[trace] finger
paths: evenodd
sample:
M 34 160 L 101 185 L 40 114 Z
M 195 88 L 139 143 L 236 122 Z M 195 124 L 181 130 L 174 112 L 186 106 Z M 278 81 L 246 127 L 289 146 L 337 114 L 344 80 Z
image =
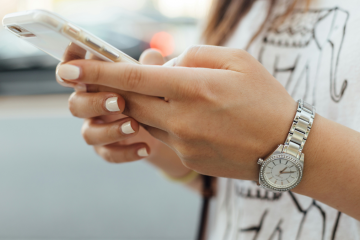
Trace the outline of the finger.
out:
M 87 144 L 92 145 L 106 145 L 112 143 L 121 141 L 135 135 L 139 130 L 139 124 L 133 119 L 129 118 L 125 118 L 115 122 L 109 123 L 100 123 L 95 119 L 86 119 L 83 125 L 82 129 L 82 133 L 83 137 Z
M 79 59 L 85 59 L 86 54 L 87 50 L 79 46 L 73 42 L 71 42 L 65 50 L 64 53 L 63 57 L 63 61 L 64 63 L 68 62 L 72 60 Z
M 150 133 L 153 137 L 159 140 L 165 144 L 171 147 L 170 141 L 170 137 L 169 133 L 160 129 L 145 125 L 143 125 L 144 129 Z
M 60 66 L 58 72 L 60 77 L 64 79 L 89 84 L 96 84 L 133 92 L 160 97 L 168 97 L 171 99 L 183 96 L 198 91 L 199 86 L 198 82 L 207 78 L 212 77 L 214 73 L 209 70 L 192 68 L 177 68 L 158 66 L 140 65 L 121 63 L 113 63 L 90 60 L 76 60 Z
M 164 64 L 165 61 L 162 55 L 158 50 L 152 49 L 147 49 L 142 53 L 140 57 L 139 62 L 146 65 L 160 65 Z
M 198 68 L 203 68 L 222 69 L 231 70 L 235 71 L 240 72 L 248 65 L 253 65 L 257 60 L 249 55 L 246 51 L 239 49 L 221 47 L 215 46 L 202 45 L 200 46 L 193 46 L 189 48 L 178 57 L 169 61 L 165 66 L 169 65 L 178 66 Z
M 172 59 L 167 62 L 163 64 L 163 66 L 168 67 L 172 67 L 176 66 L 177 58 L 174 58 Z
M 87 56 L 86 55 L 86 59 L 90 59 L 94 60 L 105 61 L 103 59 L 90 52 L 89 52 Z
M 104 146 L 98 146 L 94 147 L 96 152 L 104 159 L 109 162 L 112 163 L 119 163 L 130 162 L 142 159 L 146 157 L 150 154 L 150 148 L 144 143 L 134 143 L 136 144 L 126 145 L 121 145 L 115 144 Z
M 126 104 L 125 108 L 122 113 L 127 116 L 133 117 L 133 118 L 142 123 L 165 130 L 167 128 L 169 121 L 169 117 L 171 113 L 169 110 L 171 110 L 169 103 L 157 97 L 148 96 L 124 91 L 99 85 L 87 85 L 88 93 L 90 92 L 94 93 L 101 92 L 111 92 L 119 94 L 125 99 Z
M 162 99 L 155 97 L 148 96 L 135 93 L 125 93 L 124 98 L 126 101 L 126 105 L 123 114 L 127 115 L 132 117 L 143 124 L 158 128 L 166 131 L 169 127 L 170 123 L 172 109 L 168 102 L 167 102 Z
M 85 92 L 87 91 L 86 84 L 80 83 L 76 83 L 69 81 L 63 80 L 58 74 L 58 69 L 61 64 L 63 64 L 64 63 L 59 63 L 56 68 L 56 72 L 55 77 L 56 75 L 56 80 L 60 85 L 64 87 L 73 88 L 78 92 Z
M 90 118 L 103 115 L 120 114 L 124 110 L 125 106 L 125 101 L 119 94 L 106 92 L 90 93 L 79 92 L 75 92 L 70 96 L 69 101 L 69 108 L 71 113 L 75 116 L 81 118 Z
M 84 49 L 73 42 L 71 42 L 64 52 L 63 58 L 63 62 L 59 63 L 56 68 L 56 81 L 61 85 L 65 87 L 73 88 L 76 90 L 74 91 L 82 92 L 86 92 L 86 85 L 84 84 L 76 84 L 72 82 L 67 81 L 61 78 L 58 74 L 58 68 L 60 65 L 75 59 L 85 59 L 86 57 L 87 50 Z M 90 53 L 89 55 L 89 59 L 99 60 L 103 60 L 94 55 L 94 54 Z

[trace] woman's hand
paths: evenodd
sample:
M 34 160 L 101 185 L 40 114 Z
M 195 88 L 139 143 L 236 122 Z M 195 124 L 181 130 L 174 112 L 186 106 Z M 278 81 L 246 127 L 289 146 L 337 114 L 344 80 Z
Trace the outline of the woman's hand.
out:
M 100 84 L 89 88 L 95 91 L 102 91 L 112 87 L 125 98 L 126 105 L 124 113 L 147 125 L 146 130 L 175 150 L 186 165 L 199 172 L 211 175 L 242 179 L 257 180 L 258 176 L 257 158 L 269 155 L 278 145 L 284 143 L 296 110 L 296 104 L 286 91 L 254 58 L 242 50 L 214 47 L 193 47 L 169 64 L 177 67 L 137 66 L 89 61 L 71 61 L 69 69 L 73 83 Z M 317 115 L 304 148 L 305 162 L 302 181 L 293 191 L 311 197 L 337 209 L 342 212 L 360 220 L 360 188 L 358 177 L 360 170 L 359 158 L 360 152 L 360 133 Z
M 146 125 L 146 129 L 151 135 L 165 143 L 175 151 L 186 166 L 201 173 L 216 176 L 254 180 L 258 179 L 258 169 L 256 160 L 269 154 L 280 144 L 284 142 L 293 120 L 297 105 L 281 84 L 256 60 L 250 55 L 242 50 L 219 47 L 200 46 L 191 48 L 169 64 L 176 67 L 152 66 L 139 66 L 121 63 L 110 63 L 95 61 L 72 61 L 59 69 L 59 74 L 64 78 L 75 83 L 83 83 L 90 84 L 87 89 L 93 92 L 106 91 L 110 88 L 115 89 L 117 93 L 123 96 L 126 102 L 124 113 L 129 116 Z
M 125 109 L 125 100 L 118 94 L 114 93 L 109 88 L 107 92 L 89 93 L 85 93 L 86 89 L 85 84 L 78 84 L 61 79 L 57 74 L 57 81 L 63 86 L 75 88 L 76 92 L 71 95 L 69 99 L 69 107 L 72 114 L 77 117 L 85 119 L 82 129 L 82 134 L 87 144 L 92 145 L 97 153 L 108 162 L 117 163 L 129 162 L 141 159 L 145 157 L 147 161 L 160 168 L 168 174 L 174 177 L 181 177 L 185 175 L 189 172 L 188 168 L 184 167 L 179 158 L 169 147 L 153 137 L 133 119 L 126 116 L 120 113 Z M 141 64 L 154 65 L 163 65 L 164 59 L 158 50 L 147 50 L 141 55 L 140 60 Z M 80 48 L 73 46 L 70 52 L 77 52 L 77 58 L 85 57 Z M 74 54 L 69 55 L 74 56 Z

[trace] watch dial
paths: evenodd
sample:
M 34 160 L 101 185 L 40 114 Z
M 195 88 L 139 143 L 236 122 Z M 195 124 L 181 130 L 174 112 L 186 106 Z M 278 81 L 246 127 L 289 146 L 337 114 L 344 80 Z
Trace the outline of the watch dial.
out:
M 271 185 L 278 188 L 286 188 L 296 183 L 299 178 L 300 174 L 300 171 L 298 167 L 291 161 L 285 158 L 277 158 L 273 160 L 268 162 L 265 166 L 263 172 L 264 177 L 267 182 Z

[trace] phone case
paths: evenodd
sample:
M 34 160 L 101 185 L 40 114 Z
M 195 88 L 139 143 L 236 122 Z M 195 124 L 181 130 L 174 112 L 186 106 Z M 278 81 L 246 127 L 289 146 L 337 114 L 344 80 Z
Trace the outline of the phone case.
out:
M 31 11 L 26 11 L 8 14 L 3 18 L 3 26 L 12 33 L 47 53 L 62 62 L 74 59 L 82 59 L 89 58 L 89 52 L 90 53 L 105 61 L 118 62 L 123 62 L 139 64 L 139 62 L 104 41 L 75 25 L 70 23 L 59 16 L 51 12 L 43 10 L 29 10 Z

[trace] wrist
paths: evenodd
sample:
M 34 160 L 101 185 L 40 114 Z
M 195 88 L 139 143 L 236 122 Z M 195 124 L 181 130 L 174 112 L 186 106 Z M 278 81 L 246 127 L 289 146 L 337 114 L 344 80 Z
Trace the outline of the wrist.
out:
M 312 130 L 315 116 L 315 108 L 311 105 L 299 99 L 297 109 L 294 118 L 284 143 L 277 146 L 277 147 L 266 159 L 259 158 L 257 162 L 261 167 L 259 173 L 259 185 L 268 190 L 279 192 L 288 191 L 296 187 L 302 180 L 304 165 L 304 147 L 306 146 L 307 140 L 311 133 L 309 132 Z

